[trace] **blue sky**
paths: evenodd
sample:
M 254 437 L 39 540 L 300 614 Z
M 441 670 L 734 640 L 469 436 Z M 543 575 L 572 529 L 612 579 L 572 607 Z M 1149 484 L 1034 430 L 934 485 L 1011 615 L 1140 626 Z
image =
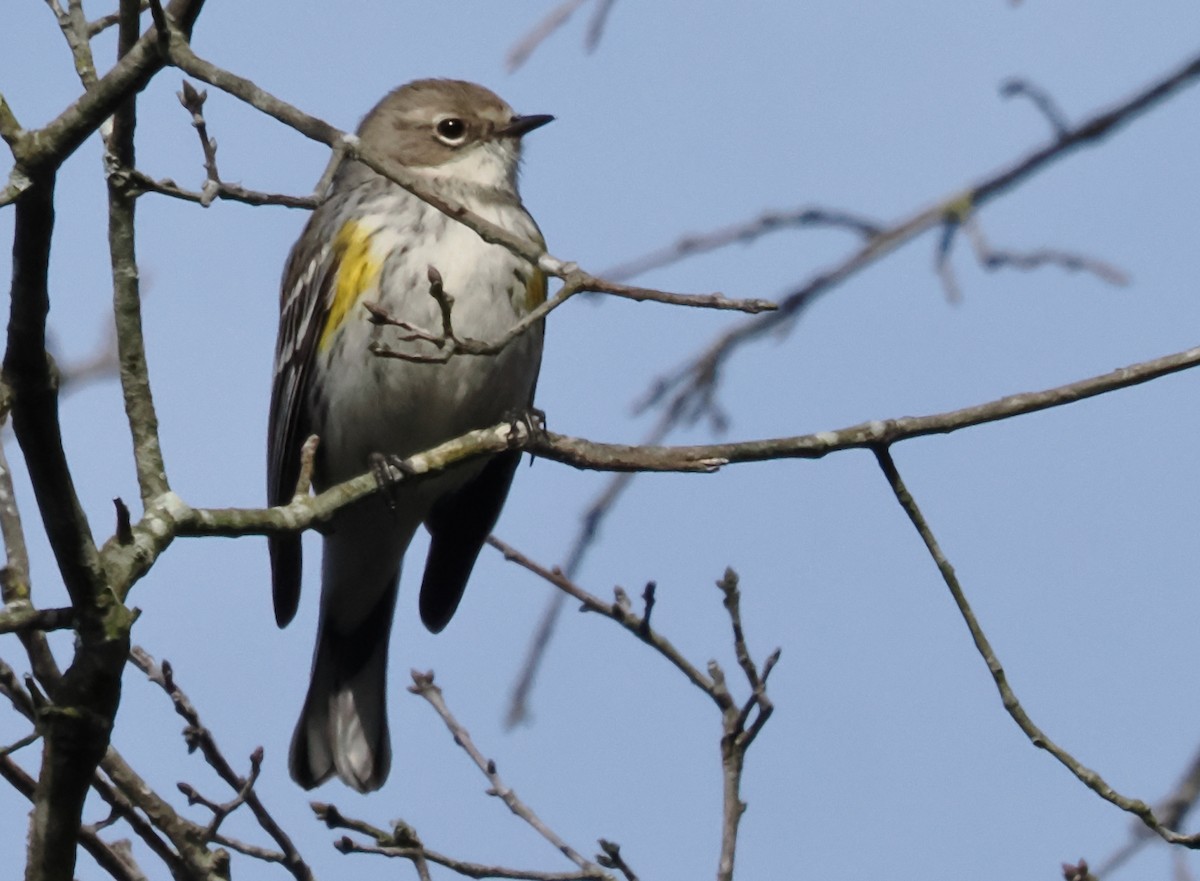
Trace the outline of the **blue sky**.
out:
M 895 221 L 1043 144 L 1049 127 L 1026 101 L 1000 99 L 999 84 L 1016 75 L 1041 85 L 1076 122 L 1192 57 L 1200 10 L 1193 2 L 1001 2 L 717 4 L 617 2 L 597 52 L 582 52 L 587 7 L 511 76 L 504 55 L 552 4 L 210 3 L 194 35 L 198 54 L 347 129 L 390 87 L 421 76 L 456 76 L 489 85 L 520 111 L 559 117 L 528 139 L 522 191 L 554 254 L 598 272 L 680 237 L 777 210 L 817 204 Z M 732 467 L 716 475 L 639 477 L 578 576 L 597 595 L 658 581 L 655 624 L 696 662 L 736 667 L 715 581 L 729 565 L 742 575 L 745 629 L 756 657 L 784 649 L 771 683 L 776 712 L 747 760 L 740 877 L 1056 878 L 1060 861 L 1100 861 L 1128 838 L 1132 820 L 1091 793 L 1025 739 L 1007 716 L 934 567 L 867 452 L 846 452 L 823 460 Z M 1052 737 L 1123 792 L 1152 801 L 1168 791 L 1200 743 L 1200 711 L 1195 706 L 1198 498 L 1196 376 L 1186 373 L 1080 404 L 896 447 L 893 456 L 949 556 L 1025 707 Z M 1096 147 L 1076 152 L 983 210 L 977 220 L 997 248 L 1062 248 L 1104 259 L 1130 273 L 1126 288 L 1057 269 L 985 273 L 960 241 L 952 258 L 964 300 L 949 304 L 933 270 L 934 236 L 925 236 L 824 297 L 786 336 L 766 338 L 728 363 L 720 390 L 734 439 L 807 433 L 885 417 L 933 413 L 1071 381 L 1195 345 L 1200 319 L 1200 91 L 1193 87 Z M 591 854 L 596 837 L 615 839 L 641 878 L 707 877 L 715 871 L 719 822 L 718 718 L 704 696 L 609 621 L 568 612 L 537 684 L 531 725 L 503 731 L 508 692 L 549 588 L 486 550 L 455 622 L 436 638 L 419 627 L 414 601 L 421 546 L 409 556 L 392 647 L 393 774 L 386 789 L 365 799 L 333 783 L 315 795 L 380 826 L 403 816 L 432 848 L 474 860 L 569 869 L 496 801 L 426 705 L 404 692 L 409 668 L 434 669 L 452 708 L 512 786 L 573 846 Z M 304 213 L 144 198 L 138 212 L 148 353 L 172 486 L 193 505 L 259 505 L 264 495 L 264 447 L 279 275 Z M 309 580 L 297 620 L 282 633 L 273 626 L 264 541 L 178 541 L 131 596 L 143 613 L 133 637 L 157 658 L 166 657 L 231 759 L 266 747 L 261 792 L 322 877 L 386 878 L 407 870 L 377 858 L 339 856 L 283 767 L 287 743 L 306 686 L 318 591 Z M 741 318 L 596 298 L 574 301 L 551 317 L 538 401 L 555 431 L 606 441 L 638 441 L 651 422 L 629 412 L 647 386 Z M 51 322 L 62 361 L 85 357 L 103 337 L 110 306 L 100 152 L 90 140 L 61 172 Z M 639 282 L 673 290 L 777 298 L 848 253 L 856 242 L 843 231 L 789 231 L 646 274 Z M 323 149 L 211 89 L 206 112 L 224 178 L 257 189 L 307 194 L 326 163 Z M 67 50 L 44 3 L 8 0 L 0 14 L 0 89 L 26 127 L 41 126 L 79 93 Z M 105 382 L 66 398 L 62 417 L 78 488 L 97 534 L 112 530 L 112 497 L 138 498 L 118 388 Z M 548 566 L 562 561 L 585 507 L 607 478 L 540 461 L 521 471 L 496 534 Z M 161 791 L 184 778 L 211 797 L 226 797 L 198 757 L 187 754 L 168 700 L 130 668 L 114 742 Z M 181 76 L 164 71 L 140 99 L 139 167 L 196 188 L 204 176 L 195 135 L 174 96 Z M 0 791 L 0 853 L 22 847 L 26 805 Z M 36 601 L 65 602 L 44 540 L 33 540 Z M 1171 853 L 1155 844 L 1124 870 L 1126 878 L 1169 877 Z M 0 712 L 0 744 L 26 733 L 12 714 Z M 697 443 L 713 436 L 699 425 L 670 439 Z M 2 637 L 0 658 L 19 661 L 17 641 Z M 34 532 L 35 506 L 23 483 L 24 517 Z M 12 210 L 0 210 L 0 238 L 11 238 Z M 229 829 L 264 840 L 239 817 Z M 101 877 L 85 856 L 78 877 Z

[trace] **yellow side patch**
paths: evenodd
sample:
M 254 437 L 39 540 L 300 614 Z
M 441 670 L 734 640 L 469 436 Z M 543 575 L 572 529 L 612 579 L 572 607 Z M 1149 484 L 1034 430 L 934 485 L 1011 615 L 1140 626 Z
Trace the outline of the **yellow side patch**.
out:
M 381 267 L 380 262 L 371 258 L 371 229 L 356 221 L 349 221 L 339 230 L 334 243 L 334 256 L 338 269 L 333 297 L 325 324 L 318 342 L 318 349 L 324 351 L 330 343 L 334 334 L 350 314 L 364 292 L 375 283 Z
M 526 309 L 531 311 L 544 303 L 547 297 L 547 279 L 544 273 L 537 267 L 533 267 L 531 275 L 526 287 Z

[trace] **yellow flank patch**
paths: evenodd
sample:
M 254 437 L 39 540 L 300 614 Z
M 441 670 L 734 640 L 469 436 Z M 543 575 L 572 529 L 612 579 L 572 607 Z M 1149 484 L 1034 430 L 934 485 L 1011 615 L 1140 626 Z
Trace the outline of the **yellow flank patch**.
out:
M 531 311 L 544 303 L 547 297 L 547 280 L 545 274 L 535 266 L 532 270 L 531 276 L 526 286 L 526 308 Z
M 371 228 L 355 221 L 349 221 L 339 230 L 334 243 L 334 259 L 338 268 L 333 296 L 325 324 L 318 342 L 318 348 L 323 351 L 328 347 L 334 334 L 350 314 L 364 292 L 375 283 L 381 267 L 380 262 L 371 258 Z

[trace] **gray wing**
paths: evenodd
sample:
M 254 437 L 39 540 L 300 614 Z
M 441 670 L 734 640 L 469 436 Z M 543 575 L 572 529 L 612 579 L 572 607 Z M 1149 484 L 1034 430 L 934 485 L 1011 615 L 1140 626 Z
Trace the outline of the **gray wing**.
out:
M 431 632 L 439 632 L 446 626 L 458 607 L 473 567 L 485 541 L 498 519 L 521 456 L 521 451 L 515 450 L 496 454 L 478 475 L 461 487 L 438 501 L 425 521 L 431 540 L 419 598 L 419 607 L 422 621 Z
M 275 506 L 288 503 L 293 496 L 299 475 L 301 446 L 312 432 L 312 414 L 310 410 L 310 386 L 319 338 L 329 314 L 338 270 L 338 257 L 329 240 L 313 244 L 312 231 L 319 218 L 314 215 L 290 255 L 281 285 L 280 318 L 268 428 L 268 504 Z M 302 570 L 301 538 L 299 534 L 269 536 L 274 607 L 278 626 L 285 626 L 295 615 L 299 600 Z

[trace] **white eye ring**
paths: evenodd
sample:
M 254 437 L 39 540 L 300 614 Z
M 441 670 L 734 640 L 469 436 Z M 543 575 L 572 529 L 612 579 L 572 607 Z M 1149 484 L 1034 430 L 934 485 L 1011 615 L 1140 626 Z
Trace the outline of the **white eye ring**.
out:
M 448 116 L 436 121 L 434 127 L 435 135 L 440 141 L 449 146 L 459 146 L 465 141 L 468 131 L 468 127 L 464 120 L 458 117 Z

